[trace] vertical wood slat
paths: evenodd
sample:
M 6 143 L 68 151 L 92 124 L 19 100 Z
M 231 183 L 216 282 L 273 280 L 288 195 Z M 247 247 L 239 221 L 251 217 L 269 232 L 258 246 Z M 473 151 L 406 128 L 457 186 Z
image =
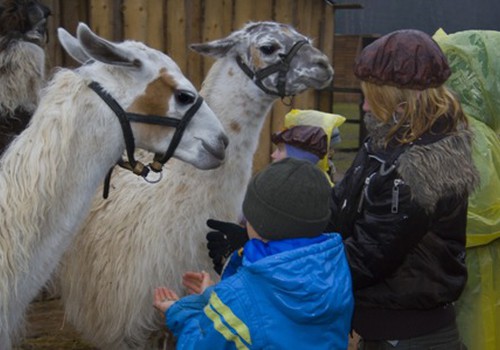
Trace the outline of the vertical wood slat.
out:
M 150 46 L 161 51 L 165 51 L 165 28 L 164 5 L 165 7 L 164 1 L 154 0 L 147 0 L 146 3 L 147 18 L 146 29 L 146 43 Z M 184 22 L 182 25 L 184 29 Z
M 249 3 L 252 3 L 254 10 L 252 20 L 255 21 L 270 21 L 273 15 L 273 2 L 268 0 L 253 0 L 253 1 Z
M 202 6 L 202 0 L 185 0 L 186 22 L 186 38 L 188 41 L 188 45 L 192 43 L 199 43 L 203 41 L 202 36 L 203 19 Z M 187 62 L 187 71 L 186 73 L 197 89 L 200 89 L 204 78 L 203 65 L 203 60 L 202 56 L 195 52 L 188 49 L 186 58 Z
M 60 21 L 59 25 L 67 30 L 71 33 L 75 33 L 78 23 L 78 22 L 82 22 L 87 23 L 88 19 L 86 7 L 86 1 L 82 0 L 76 0 L 71 2 L 67 1 L 59 1 L 60 5 Z
M 323 12 L 323 19 L 321 25 L 319 44 L 320 49 L 325 53 L 329 60 L 329 61 L 333 66 L 334 56 L 334 29 L 335 31 L 334 14 L 335 10 L 333 6 L 325 4 L 323 4 L 324 11 Z M 330 89 L 326 89 L 318 93 L 318 109 L 330 113 L 333 111 L 333 89 L 333 80 L 330 85 Z
M 182 72 L 187 75 L 187 62 L 185 58 L 187 57 L 187 40 L 185 27 L 186 25 L 186 17 L 185 2 L 173 1 L 171 0 L 167 2 L 167 10 L 166 17 L 167 15 L 166 42 L 166 52 L 179 66 Z
M 204 0 L 205 5 L 204 20 L 202 34 L 202 41 L 206 42 L 221 38 L 224 34 L 220 20 L 220 16 L 224 11 L 224 3 L 219 0 Z M 206 76 L 210 68 L 214 61 L 214 59 L 207 57 L 203 57 L 203 76 Z
M 313 39 L 313 43 L 318 49 L 322 50 L 322 46 L 321 37 L 322 32 L 323 10 L 325 4 L 323 1 L 322 3 L 312 4 L 316 6 L 311 6 L 310 28 L 309 35 Z M 321 92 L 317 90 L 310 90 L 309 93 L 310 98 L 310 102 L 305 106 L 308 108 L 319 109 L 320 101 L 320 96 Z
M 60 13 L 61 13 L 59 26 L 60 26 L 67 30 L 71 35 L 76 35 L 76 29 L 79 22 L 88 23 L 88 14 L 87 1 L 83 0 L 70 1 L 72 2 L 66 1 L 67 2 L 60 1 Z M 73 67 L 77 67 L 81 64 L 77 62 L 64 52 L 64 51 L 61 47 L 62 59 L 61 65 Z M 55 36 L 54 40 L 58 40 Z
M 124 37 L 124 29 L 123 31 L 124 23 L 123 9 L 124 3 L 123 5 L 123 0 L 112 0 L 110 18 L 112 29 L 112 35 L 113 41 L 120 42 L 127 38 Z
M 61 24 L 61 19 L 59 1 L 53 0 L 46 3 L 47 6 L 51 9 L 52 15 L 48 19 L 48 24 L 49 40 L 46 47 L 45 51 L 46 55 L 46 64 L 48 76 L 53 67 L 63 65 L 64 61 L 63 55 L 63 51 L 60 46 L 57 37 L 57 29 Z
M 147 24 L 148 18 L 147 5 L 146 0 L 123 0 L 123 14 L 124 22 L 123 31 L 125 39 L 131 39 L 139 41 L 145 42 L 147 38 Z
M 235 27 L 234 22 L 234 7 L 233 0 L 218 0 L 223 2 L 223 11 L 219 16 L 219 17 L 221 21 L 221 25 L 222 33 L 224 37 L 228 35 L 233 31 L 239 29 L 238 27 Z
M 251 21 L 255 14 L 256 9 L 254 5 L 253 6 L 253 1 L 243 0 L 234 0 L 234 16 L 233 23 L 235 29 L 239 29 L 244 26 L 247 22 Z
M 114 3 L 113 0 L 90 0 L 90 26 L 95 33 L 104 38 L 109 39 L 114 39 L 113 16 Z
M 273 20 L 283 23 L 288 24 L 294 26 L 294 13 L 296 13 L 295 4 L 297 3 L 294 1 L 290 2 L 289 0 L 275 0 L 274 15 L 275 13 Z

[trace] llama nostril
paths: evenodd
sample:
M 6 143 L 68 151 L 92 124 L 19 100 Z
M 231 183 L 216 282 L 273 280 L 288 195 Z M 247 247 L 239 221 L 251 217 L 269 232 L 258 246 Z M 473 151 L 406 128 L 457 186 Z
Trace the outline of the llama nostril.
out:
M 223 133 L 219 138 L 219 139 L 222 144 L 224 149 L 226 149 L 229 144 L 229 140 L 226 134 Z
M 320 69 L 327 73 L 330 77 L 330 79 L 332 78 L 334 74 L 334 70 L 333 68 L 328 61 L 327 61 L 322 60 L 318 62 L 318 67 L 319 65 Z
M 328 62 L 323 60 L 319 60 L 317 63 L 318 66 L 322 69 L 326 70 L 330 70 L 330 66 Z
M 226 145 L 228 144 L 222 144 L 220 143 L 214 147 L 203 140 L 202 141 L 202 145 L 208 153 L 209 153 L 215 158 L 222 161 L 225 157 L 225 147 L 221 147 L 224 145 L 228 146 Z M 222 136 L 220 139 L 222 140 Z

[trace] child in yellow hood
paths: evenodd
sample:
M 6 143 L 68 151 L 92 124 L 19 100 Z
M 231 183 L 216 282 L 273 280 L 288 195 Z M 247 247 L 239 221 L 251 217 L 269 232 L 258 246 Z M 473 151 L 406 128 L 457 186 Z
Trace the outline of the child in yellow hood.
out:
M 275 161 L 288 157 L 306 160 L 318 166 L 326 175 L 332 185 L 332 177 L 334 170 L 333 162 L 331 160 L 332 148 L 332 144 L 337 143 L 339 139 L 338 127 L 345 121 L 345 118 L 339 115 L 322 112 L 314 110 L 302 110 L 294 109 L 285 116 L 284 130 L 274 133 L 271 138 L 272 142 L 276 145 L 275 151 L 271 154 L 271 158 Z

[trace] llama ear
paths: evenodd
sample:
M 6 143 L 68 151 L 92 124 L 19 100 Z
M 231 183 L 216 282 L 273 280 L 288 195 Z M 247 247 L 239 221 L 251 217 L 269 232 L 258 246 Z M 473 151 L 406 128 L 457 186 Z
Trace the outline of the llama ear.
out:
M 107 64 L 131 67 L 142 67 L 142 62 L 138 59 L 133 57 L 126 51 L 121 48 L 116 44 L 102 38 L 93 33 L 88 26 L 80 22 L 77 29 L 77 37 L 83 49 L 87 55 L 96 60 Z
M 57 33 L 59 41 L 61 45 L 65 50 L 73 59 L 82 64 L 86 62 L 92 58 L 81 48 L 78 39 L 74 37 L 70 34 L 63 28 L 58 28 Z
M 235 46 L 238 41 L 232 36 L 229 37 L 204 43 L 197 43 L 189 45 L 190 48 L 200 54 L 217 58 L 225 57 L 227 53 L 233 46 Z

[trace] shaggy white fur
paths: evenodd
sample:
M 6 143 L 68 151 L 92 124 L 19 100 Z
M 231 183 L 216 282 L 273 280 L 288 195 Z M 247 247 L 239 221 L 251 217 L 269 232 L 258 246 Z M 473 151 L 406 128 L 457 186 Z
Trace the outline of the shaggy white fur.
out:
M 20 332 L 26 308 L 49 277 L 89 210 L 93 195 L 109 169 L 114 165 L 124 151 L 124 141 L 120 124 L 112 111 L 87 85 L 91 81 L 98 81 L 122 106 L 127 106 L 142 97 L 150 83 L 163 71 L 168 72 L 172 84 L 196 95 L 196 91 L 192 85 L 181 73 L 177 65 L 167 56 L 140 43 L 127 41 L 119 44 L 113 44 L 97 36 L 82 23 L 78 27 L 78 39 L 81 45 L 95 62 L 82 67 L 75 72 L 65 69 L 58 71 L 44 90 L 38 107 L 28 127 L 10 146 L 0 161 L 0 349 L 10 349 L 14 338 Z M 206 165 L 206 160 L 210 159 L 202 143 L 213 145 L 221 143 L 222 126 L 207 105 L 203 105 L 193 118 L 179 147 L 185 151 L 193 149 L 193 155 L 185 158 L 196 164 Z M 132 125 L 132 126 L 136 143 L 151 151 L 158 152 L 166 150 L 172 136 L 172 128 Z M 189 106 L 177 102 L 173 94 L 166 103 L 169 115 L 180 118 Z M 219 164 L 220 160 L 212 160 L 214 166 Z M 157 137 L 151 138 L 153 132 Z
M 50 14 L 50 9 L 37 1 L 6 0 L 1 2 L 0 11 L 0 140 L 0 156 L 15 137 L 25 129 L 38 104 L 41 89 L 45 83 L 45 54 L 44 49 L 47 43 L 47 18 Z
M 206 222 L 208 218 L 235 221 L 238 217 L 245 189 L 252 172 L 252 161 L 264 120 L 276 97 L 263 92 L 240 70 L 234 58 L 238 55 L 254 70 L 265 67 L 279 60 L 279 54 L 286 53 L 298 40 L 307 40 L 307 44 L 300 49 L 292 61 L 287 78 L 287 93 L 293 95 L 309 87 L 322 88 L 332 79 L 333 71 L 325 55 L 313 47 L 309 40 L 289 26 L 271 22 L 251 23 L 223 39 L 192 46 L 196 51 L 218 58 L 212 67 L 200 92 L 219 117 L 230 139 L 225 162 L 219 169 L 203 172 L 197 171 L 190 166 L 179 162 L 171 162 L 162 181 L 154 186 L 138 180 L 124 172 L 117 173 L 112 180 L 113 196 L 107 201 L 95 197 L 90 215 L 63 260 L 61 275 L 63 296 L 67 318 L 90 342 L 103 349 L 153 349 L 155 345 L 147 343 L 153 332 L 162 331 L 161 316 L 152 308 L 152 295 L 154 287 L 166 284 L 181 293 L 181 275 L 188 270 L 212 270 L 205 246 Z M 274 75 L 263 81 L 268 89 L 276 90 Z
M 0 67 L 2 67 L 2 73 L 0 77 L 0 115 L 14 115 L 16 108 L 22 107 L 27 112 L 34 112 L 38 103 L 39 93 L 45 81 L 45 56 L 44 49 L 37 45 L 29 42 L 21 41 L 17 41 L 9 46 L 8 49 L 0 51 Z

